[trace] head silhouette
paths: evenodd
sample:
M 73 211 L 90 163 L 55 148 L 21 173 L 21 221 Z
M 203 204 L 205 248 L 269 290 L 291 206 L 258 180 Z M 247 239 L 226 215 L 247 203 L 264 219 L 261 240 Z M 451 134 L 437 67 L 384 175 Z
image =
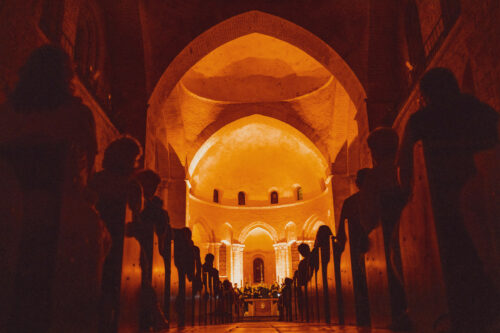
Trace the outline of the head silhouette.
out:
M 19 72 L 19 80 L 14 90 L 9 98 L 16 111 L 21 112 L 41 112 L 53 110 L 66 102 L 72 95 L 72 90 L 71 81 L 74 75 L 71 62 L 69 56 L 60 47 L 48 44 L 41 47 L 33 51 Z
M 356 178 L 355 182 L 356 186 L 360 189 L 362 189 L 366 178 L 370 170 L 369 168 L 363 168 L 357 171 Z
M 298 252 L 305 258 L 307 258 L 310 254 L 310 248 L 308 244 L 303 243 L 298 246 Z
M 157 173 L 151 170 L 144 170 L 137 175 L 137 178 L 141 185 L 143 189 L 143 194 L 146 199 L 150 200 L 155 194 L 158 186 L 161 181 L 161 179 Z
M 134 169 L 136 161 L 142 155 L 142 150 L 140 145 L 137 140 L 129 136 L 124 136 L 112 142 L 105 151 L 102 165 L 105 170 L 123 173 L 132 173 Z
M 191 230 L 187 227 L 184 227 L 181 229 L 186 240 L 191 240 L 192 236 L 192 234 Z
M 391 128 L 381 127 L 376 129 L 370 133 L 367 139 L 367 143 L 370 150 L 375 163 L 379 163 L 383 161 L 390 160 L 394 160 L 396 155 L 399 143 L 399 139 L 397 133 Z
M 425 101 L 429 104 L 440 104 L 445 103 L 456 98 L 460 93 L 459 85 L 453 73 L 448 68 L 437 67 L 429 70 L 422 78 L 420 82 L 420 89 Z
M 209 253 L 205 256 L 205 264 L 209 264 L 207 265 L 212 266 L 215 258 L 213 254 Z
M 329 245 L 330 237 L 331 236 L 333 235 L 330 228 L 326 225 L 323 225 L 319 227 L 316 235 L 315 246 L 326 247 Z

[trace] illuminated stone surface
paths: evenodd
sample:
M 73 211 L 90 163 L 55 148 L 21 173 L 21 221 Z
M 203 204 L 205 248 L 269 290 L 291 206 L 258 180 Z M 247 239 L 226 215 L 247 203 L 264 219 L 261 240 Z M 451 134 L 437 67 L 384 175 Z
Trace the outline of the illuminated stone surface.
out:
M 280 203 L 296 202 L 296 186 L 302 187 L 305 200 L 316 196 L 322 192 L 321 181 L 327 178 L 328 166 L 324 158 L 312 142 L 296 129 L 287 124 L 269 117 L 254 115 L 236 121 L 226 126 L 217 132 L 204 143 L 191 162 L 189 169 L 191 186 L 191 192 L 194 196 L 206 201 L 212 201 L 213 189 L 220 189 L 219 202 L 226 205 L 237 205 L 238 192 L 243 191 L 246 195 L 246 205 L 255 206 L 267 206 L 270 202 L 270 191 L 278 191 Z
M 339 326 L 309 323 L 273 322 L 250 322 L 246 323 L 242 323 L 222 325 L 205 326 L 184 328 L 181 330 L 172 330 L 169 332 L 200 332 L 221 333 L 225 332 L 238 333 L 274 333 L 309 332 L 325 332 L 348 333 L 390 333 L 394 331 L 382 329 L 363 328 L 351 326 Z

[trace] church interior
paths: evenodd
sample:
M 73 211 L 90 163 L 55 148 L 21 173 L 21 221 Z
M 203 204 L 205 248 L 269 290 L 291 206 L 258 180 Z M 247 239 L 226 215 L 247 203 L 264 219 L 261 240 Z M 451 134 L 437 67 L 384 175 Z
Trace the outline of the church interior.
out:
M 380 332 L 455 333 L 500 331 L 500 183 L 498 121 L 500 106 L 500 3 L 496 0 L 237 0 L 0 0 L 0 211 L 3 219 L 0 241 L 0 332 L 71 332 L 94 333 L 191 331 L 196 332 Z M 63 94 L 58 96 L 56 75 L 63 76 Z

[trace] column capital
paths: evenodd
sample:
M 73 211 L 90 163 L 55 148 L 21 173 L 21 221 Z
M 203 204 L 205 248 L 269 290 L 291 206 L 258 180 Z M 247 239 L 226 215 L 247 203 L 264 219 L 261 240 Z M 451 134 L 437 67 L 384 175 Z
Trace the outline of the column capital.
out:
M 279 243 L 273 244 L 273 246 L 275 250 L 287 248 L 288 246 L 289 245 L 285 242 L 281 242 Z
M 242 244 L 233 243 L 232 246 L 232 251 L 236 252 L 237 251 L 243 251 L 245 246 L 246 245 Z

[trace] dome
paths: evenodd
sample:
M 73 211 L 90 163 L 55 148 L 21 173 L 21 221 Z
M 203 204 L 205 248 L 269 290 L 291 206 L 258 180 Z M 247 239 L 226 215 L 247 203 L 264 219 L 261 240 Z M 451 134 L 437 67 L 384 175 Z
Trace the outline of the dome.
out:
M 238 192 L 245 192 L 245 205 L 252 206 L 261 206 L 270 205 L 270 192 L 277 191 L 279 198 L 278 204 L 297 202 L 297 190 L 300 186 L 304 200 L 311 198 L 323 192 L 326 176 L 327 164 L 319 150 L 315 146 L 306 136 L 291 126 L 276 119 L 260 115 L 254 115 L 242 118 L 227 125 L 212 135 L 201 147 L 192 160 L 189 169 L 191 188 L 191 194 L 202 200 L 212 201 L 214 188 L 219 191 L 219 203 L 227 205 L 238 205 Z

